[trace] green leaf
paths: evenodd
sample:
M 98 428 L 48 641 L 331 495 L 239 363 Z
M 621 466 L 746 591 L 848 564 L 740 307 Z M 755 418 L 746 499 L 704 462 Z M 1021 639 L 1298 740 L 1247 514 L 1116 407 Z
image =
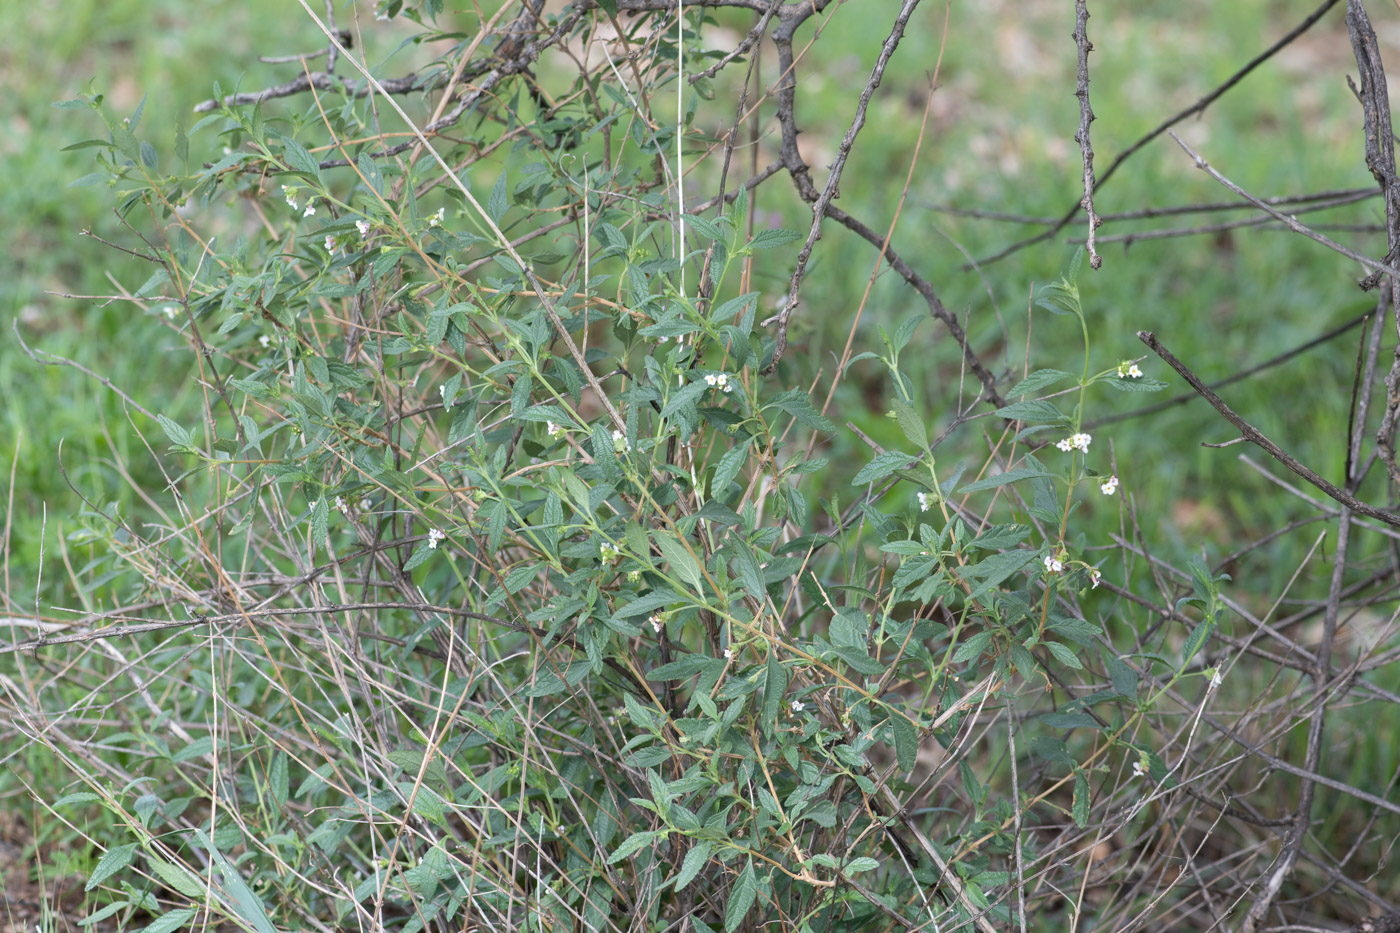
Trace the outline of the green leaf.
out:
M 630 836 L 619 845 L 609 857 L 609 863 L 615 863 L 634 854 L 650 844 L 659 836 L 667 835 L 665 831 L 641 831 Z
M 685 888 L 698 874 L 708 862 L 711 853 L 713 849 L 713 843 L 706 841 L 702 841 L 693 846 L 687 853 L 680 869 L 674 879 L 673 886 L 674 890 L 679 891 Z
M 778 659 L 776 650 L 770 645 L 766 667 L 762 719 L 762 728 L 765 735 L 772 735 L 776 727 L 788 680 L 786 671 Z
M 1037 466 L 1011 469 L 999 474 L 969 483 L 957 491 L 959 495 L 995 488 L 1022 480 L 1032 478 L 1042 477 L 1050 475 L 1042 468 Z
M 817 410 L 808 394 L 802 388 L 795 388 L 773 398 L 769 403 L 763 406 L 764 410 L 771 408 L 777 408 L 793 416 L 796 421 L 814 430 L 833 433 L 836 429 L 836 425 Z
M 142 933 L 172 933 L 189 923 L 198 912 L 196 908 L 182 908 L 166 912 L 144 928 Z
M 667 561 L 678 575 L 698 592 L 702 589 L 702 578 L 699 564 L 682 542 L 676 538 L 662 531 L 654 531 L 651 535 Z
M 319 181 L 321 176 L 318 161 L 301 144 L 289 137 L 283 137 L 283 156 L 289 168 L 294 171 L 306 174 Z
M 197 839 L 213 856 L 223 876 L 225 890 L 232 896 L 234 912 L 259 933 L 277 933 L 261 901 L 248 886 L 237 870 L 211 843 L 202 831 L 197 831 Z
M 1143 393 L 1159 391 L 1168 387 L 1167 383 L 1153 379 L 1122 379 L 1112 376 L 1100 381 L 1116 391 L 1131 393 Z
M 173 446 L 180 448 L 190 448 L 194 446 L 192 432 L 184 428 L 172 419 L 163 414 L 158 414 L 157 419 L 163 430 Z
M 747 247 L 751 249 L 766 249 L 788 244 L 802 239 L 802 234 L 794 231 L 783 229 L 768 229 L 757 232 Z
M 1081 670 L 1083 666 L 1074 651 L 1066 645 L 1054 642 L 1044 642 L 1052 655 L 1062 664 L 1076 670 Z
M 1182 670 L 1204 645 L 1213 632 L 1216 624 L 1214 617 L 1207 617 L 1195 627 L 1188 637 L 1183 647 L 1181 666 Z
M 111 847 L 99 860 L 84 888 L 85 892 L 91 891 L 107 879 L 128 866 L 131 862 L 138 845 L 132 842 L 131 844 Z
M 755 599 L 762 601 L 766 596 L 763 574 L 756 556 L 747 542 L 741 540 L 735 542 L 734 551 L 734 560 L 740 581 L 746 591 Z
M 1003 524 L 991 527 L 979 535 L 971 542 L 970 546 L 988 550 L 1003 550 L 1014 547 L 1026 538 L 1031 530 L 1029 526 L 1017 524 Z
M 929 446 L 929 441 L 926 427 L 923 420 L 909 403 L 902 399 L 896 398 L 893 403 L 893 409 L 898 423 L 907 440 L 921 451 L 927 450 Z
M 753 437 L 748 437 L 731 447 L 720 459 L 711 482 L 711 496 L 718 496 L 728 489 L 729 485 L 737 476 L 747 458 L 749 445 L 753 442 Z
M 1053 728 L 1070 729 L 1083 727 L 1094 729 L 1100 729 L 1098 722 L 1092 717 L 1083 713 L 1046 713 L 1040 719 L 1047 725 Z
M 1015 403 L 998 410 L 995 414 L 1002 418 L 1032 423 L 1068 424 L 1069 420 L 1053 403 L 1043 400 L 1030 400 Z
M 1090 807 L 1090 789 L 1088 779 L 1084 772 L 1077 770 L 1075 776 L 1072 809 L 1072 814 L 1075 824 L 1082 829 L 1087 825 Z
M 900 770 L 907 773 L 913 770 L 917 761 L 918 741 L 917 730 L 909 718 L 897 711 L 891 711 L 891 722 L 895 745 L 897 762 Z
M 1067 378 L 1071 378 L 1070 374 L 1062 371 L 1051 369 L 1042 369 L 1033 372 L 1006 393 L 1008 398 L 1035 393 Z
M 859 857 L 850 861 L 844 868 L 845 874 L 854 874 L 875 869 L 879 867 L 879 862 L 875 859 L 868 857 Z
M 851 485 L 860 486 L 876 482 L 897 471 L 917 464 L 918 458 L 905 453 L 894 451 L 888 451 L 878 455 L 861 469 L 851 481 Z
M 384 192 L 383 176 L 379 167 L 368 151 L 359 153 L 356 163 L 357 167 L 365 182 L 378 194 L 382 196 Z
M 166 862 L 158 857 L 147 854 L 147 861 L 154 873 L 169 887 L 190 898 L 202 899 L 206 889 L 206 885 L 182 866 Z
M 751 908 L 756 898 L 758 885 L 753 866 L 752 860 L 748 860 L 744 869 L 730 894 L 726 909 L 725 926 L 726 933 L 732 933 L 740 925 Z
M 497 179 L 488 200 L 487 209 L 488 215 L 492 221 L 499 225 L 509 206 L 507 192 L 507 172 L 503 169 Z
M 278 808 L 284 807 L 288 800 L 289 788 L 289 778 L 288 759 L 286 753 L 279 750 L 273 754 L 270 766 L 268 779 L 269 789 L 274 805 Z

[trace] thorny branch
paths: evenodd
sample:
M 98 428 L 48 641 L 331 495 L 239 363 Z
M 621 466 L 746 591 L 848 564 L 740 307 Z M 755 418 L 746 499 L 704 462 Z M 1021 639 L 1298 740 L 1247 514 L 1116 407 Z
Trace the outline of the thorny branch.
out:
M 1095 118 L 1089 96 L 1089 83 L 1088 56 L 1093 47 L 1087 36 L 1087 23 L 1090 16 L 1087 7 L 1087 0 L 1076 0 L 1076 23 L 1073 35 L 1077 50 L 1077 81 L 1075 94 L 1080 103 L 1080 123 L 1074 138 L 1081 148 L 1083 171 L 1083 194 L 1081 205 L 1086 213 L 1088 230 L 1086 244 L 1091 268 L 1097 270 L 1102 266 L 1102 259 L 1096 250 L 1096 232 L 1102 221 L 1096 216 L 1093 201 L 1095 182 L 1093 163 L 1094 157 L 1090 133 L 1090 125 Z

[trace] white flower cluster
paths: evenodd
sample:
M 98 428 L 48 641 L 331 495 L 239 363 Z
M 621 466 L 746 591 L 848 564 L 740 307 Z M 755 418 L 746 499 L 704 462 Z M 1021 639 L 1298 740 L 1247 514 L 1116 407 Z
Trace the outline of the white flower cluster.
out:
M 611 543 L 605 541 L 599 545 L 599 555 L 603 563 L 609 564 L 617 560 L 621 555 L 620 549 Z
M 429 549 L 436 549 L 439 543 L 446 539 L 446 534 L 435 528 L 429 529 L 428 540 L 428 545 Z
M 338 245 L 337 237 L 333 235 L 327 235 L 324 239 L 324 246 L 328 253 L 334 254 L 336 252 Z
M 732 392 L 732 386 L 729 382 L 729 376 L 725 373 L 708 374 L 704 377 L 706 384 L 713 388 L 718 388 L 727 393 Z
M 1117 492 L 1119 485 L 1119 479 L 1115 474 L 1100 484 L 1101 492 L 1105 495 L 1113 495 Z
M 434 214 L 429 217 L 429 227 L 440 227 L 445 217 L 445 208 L 440 207 Z
M 929 510 L 931 506 L 931 502 L 928 493 L 920 491 L 916 495 L 916 496 L 921 512 L 925 512 Z
M 359 220 L 354 223 L 361 239 L 368 237 L 371 227 L 371 223 L 367 220 Z
M 648 619 L 648 621 L 652 626 L 655 632 L 660 633 L 664 625 L 664 621 L 660 613 L 653 613 Z
M 614 429 L 611 434 L 615 450 L 622 451 L 631 451 L 631 446 L 625 434 L 620 430 Z
M 566 433 L 565 429 L 551 421 L 547 423 L 547 432 L 550 437 L 560 437 Z
M 1047 555 L 1042 559 L 1047 573 L 1056 574 L 1063 572 L 1064 568 L 1063 562 L 1057 555 Z
M 1123 361 L 1119 363 L 1117 370 L 1117 377 L 1121 379 L 1126 378 L 1136 379 L 1141 378 L 1143 374 L 1137 364 L 1130 361 Z
M 1082 432 L 1074 434 L 1070 437 L 1057 442 L 1056 447 L 1062 451 L 1067 452 L 1077 449 L 1086 453 L 1092 440 L 1091 435 Z

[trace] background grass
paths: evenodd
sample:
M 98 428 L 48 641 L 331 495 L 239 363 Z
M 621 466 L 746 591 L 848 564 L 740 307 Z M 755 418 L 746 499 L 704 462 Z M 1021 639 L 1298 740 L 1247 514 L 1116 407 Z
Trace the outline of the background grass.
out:
M 97 132 L 93 116 L 48 107 L 93 85 L 118 112 L 132 113 L 145 97 L 142 121 L 153 137 L 170 140 L 217 79 L 225 89 L 285 81 L 290 68 L 256 64 L 255 56 L 313 50 L 319 42 L 296 6 L 265 1 L 216 6 L 126 1 L 0 8 L 0 66 L 14 106 L 0 164 L 3 252 L 13 267 L 0 280 L 0 392 L 6 400 L 0 449 L 10 484 L 5 597 L 11 608 L 51 615 L 101 597 L 78 588 L 68 575 L 92 558 L 80 545 L 85 509 L 110 503 L 128 516 L 148 514 L 135 489 L 158 489 L 165 480 L 155 469 L 125 477 L 129 465 L 150 464 L 120 399 L 72 368 L 37 367 L 12 338 L 15 321 L 31 346 L 80 363 L 178 419 L 203 405 L 184 353 L 170 352 L 156 310 L 141 316 L 129 304 L 79 298 L 138 287 L 149 271 L 77 231 L 119 239 L 105 189 L 66 186 L 89 171 L 90 152 L 60 150 Z M 1038 2 L 953 4 L 931 121 L 894 243 L 938 288 L 946 306 L 967 317 L 978 347 L 1009 371 L 1019 369 L 1029 339 L 1041 364 L 1078 369 L 1079 334 L 1061 319 L 1027 315 L 1030 289 L 1058 275 L 1083 227 L 978 271 L 963 269 L 966 256 L 985 257 L 1028 232 L 1026 227 L 940 213 L 937 204 L 1056 217 L 1080 194 L 1069 5 Z M 1355 266 L 1294 235 L 1250 231 L 1102 248 L 1104 269 L 1080 278 L 1093 328 L 1094 370 L 1144 352 L 1133 331 L 1150 328 L 1205 378 L 1219 378 L 1301 343 L 1368 307 Z M 1234 181 L 1262 196 L 1367 185 L 1359 110 L 1343 78 L 1354 69 L 1340 7 L 1307 36 L 1182 129 L 1182 135 Z M 1187 3 L 1096 4 L 1092 21 L 1094 137 L 1100 168 L 1139 135 L 1206 92 L 1310 11 L 1313 3 Z M 1239 461 L 1240 448 L 1202 448 L 1233 436 L 1214 412 L 1196 402 L 1101 432 L 1116 447 L 1125 490 L 1136 496 L 1148 537 L 1168 561 L 1205 549 L 1213 559 L 1311 510 Z M 1229 388 L 1225 398 L 1264 431 L 1324 475 L 1338 478 L 1357 336 L 1355 332 L 1301 359 Z M 872 127 L 858 142 L 842 182 L 842 201 L 883 226 L 896 210 L 942 36 L 943 9 L 922 9 L 872 106 Z M 832 226 L 815 253 L 793 335 L 793 357 L 831 372 L 875 260 L 870 246 Z M 810 164 L 824 167 L 849 119 L 849 88 L 868 73 L 888 19 L 851 4 L 833 7 L 822 28 L 841 30 L 843 50 L 804 78 L 799 116 Z M 1096 199 L 1101 213 L 1228 199 L 1170 140 L 1160 139 L 1124 166 Z M 1231 597 L 1259 606 L 1281 592 L 1317 535 L 1306 527 L 1237 563 Z M 959 378 L 958 357 L 936 328 L 925 324 L 907 361 L 937 426 L 951 418 L 948 387 Z M 896 445 L 900 432 L 884 415 L 885 383 L 868 363 L 839 389 L 832 411 L 879 441 Z M 857 351 L 878 345 L 877 327 L 926 311 L 883 269 L 856 335 Z M 1376 777 L 1394 770 L 1396 752 L 1368 734 L 1350 780 L 1383 794 Z M 44 859 L 88 858 L 75 832 L 47 827 L 40 836 Z M 758 205 L 791 226 L 806 228 L 796 198 L 774 196 Z M 1136 407 L 1144 396 L 1094 396 L 1091 419 Z M 853 437 L 840 437 L 832 460 L 858 465 L 868 453 Z M 1379 201 L 1335 213 L 1349 221 L 1379 219 Z M 21 770 L 37 782 L 59 770 L 32 755 Z M 1380 236 L 1340 235 L 1366 253 L 1384 252 Z M 1104 508 L 1089 534 L 1117 531 L 1117 515 Z M 774 156 L 777 144 L 769 125 L 760 144 L 760 165 Z M 1317 557 L 1304 566 L 1303 579 L 1322 579 L 1330 569 Z M 395 48 L 392 30 L 372 37 L 381 58 Z M 1179 391 L 1185 387 L 1149 359 L 1143 366 Z M 0 795 L 13 801 L 25 788 L 0 777 Z M 759 282 L 770 307 L 786 282 Z M 1374 502 L 1386 496 L 1377 482 L 1365 491 Z M 1135 229 L 1109 223 L 1100 235 Z M 849 487 L 833 475 L 827 491 Z

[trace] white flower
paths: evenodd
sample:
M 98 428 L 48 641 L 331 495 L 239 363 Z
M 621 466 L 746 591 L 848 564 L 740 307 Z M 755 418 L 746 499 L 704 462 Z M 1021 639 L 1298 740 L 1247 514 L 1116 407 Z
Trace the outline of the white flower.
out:
M 367 237 L 371 229 L 371 225 L 369 221 L 365 220 L 360 220 L 355 222 L 355 226 L 361 238 Z
M 303 212 L 303 217 L 310 217 L 316 215 L 316 209 L 313 203 L 308 203 Z
M 1077 449 L 1087 453 L 1087 451 L 1092 439 L 1091 435 L 1082 432 L 1077 433 L 1066 439 L 1060 441 L 1056 443 L 1057 448 L 1065 452 Z
M 298 189 L 294 187 L 290 187 L 286 185 L 281 186 L 287 205 L 296 210 L 299 206 L 296 195 Z
M 624 433 L 620 430 L 614 429 L 611 434 L 615 450 L 626 451 L 630 451 L 631 446 Z
M 1057 574 L 1062 572 L 1064 568 L 1063 561 L 1054 555 L 1047 555 L 1042 559 L 1047 573 Z
M 551 421 L 547 423 L 547 432 L 549 436 L 554 437 L 562 436 L 565 432 L 563 428 Z
M 627 572 L 626 577 L 629 582 L 637 582 L 640 578 L 640 570 L 635 569 Z
M 333 502 L 335 509 L 344 514 L 348 514 L 348 506 L 342 496 L 336 496 Z
M 178 314 L 178 308 L 173 305 L 166 305 L 161 309 L 164 316 L 168 319 L 172 320 L 176 318 Z
M 723 651 L 723 657 L 728 660 L 734 658 L 734 651 L 730 648 L 725 648 Z
M 604 564 L 609 564 L 616 560 L 620 557 L 621 553 L 619 548 L 607 541 L 600 543 L 599 550 L 600 558 Z
M 261 347 L 265 349 L 269 347 L 271 343 L 271 338 L 268 334 L 259 335 L 258 341 Z
M 925 512 L 929 510 L 931 506 L 928 494 L 921 491 L 916 494 L 916 496 L 921 512 Z
M 664 623 L 660 613 L 656 613 L 651 615 L 648 619 L 655 632 L 660 633 L 663 627 Z
M 1138 366 L 1130 361 L 1123 361 L 1119 363 L 1117 370 L 1117 375 L 1119 379 L 1128 378 L 1136 379 L 1142 377 L 1142 373 Z
M 795 713 L 800 712 L 805 708 L 805 704 L 799 700 L 795 699 L 790 704 L 791 711 Z
M 429 530 L 428 541 L 428 545 L 429 549 L 437 549 L 438 543 L 446 538 L 446 534 L 435 528 Z
M 1142 759 L 1140 758 L 1134 761 L 1133 770 L 1133 777 L 1141 777 L 1147 775 L 1147 770 L 1144 766 Z
M 361 511 L 367 511 L 371 509 L 371 500 L 367 497 L 362 497 L 358 506 Z
M 1118 489 L 1119 481 L 1115 474 L 1100 484 L 1101 492 L 1105 495 L 1114 495 Z
M 1102 577 L 1101 572 L 1096 568 L 1090 568 L 1089 572 L 1091 583 L 1091 588 L 1096 588 L 1098 587 Z
M 731 392 L 733 387 L 729 382 L 727 374 L 723 373 L 717 374 L 707 374 L 704 378 L 706 383 L 711 387 L 720 389 L 726 393 Z
M 444 409 L 450 411 L 451 403 L 448 398 L 447 391 L 447 385 L 444 384 L 439 386 L 439 394 L 443 401 Z
M 444 219 L 445 213 L 445 208 L 440 207 L 429 219 L 429 227 L 437 227 L 441 225 Z
M 334 254 L 337 248 L 337 238 L 333 235 L 327 235 L 324 240 L 325 249 L 330 253 Z
M 1223 676 L 1217 667 L 1210 670 L 1210 679 L 1207 689 L 1208 693 L 1212 692 L 1221 686 L 1223 682 Z

